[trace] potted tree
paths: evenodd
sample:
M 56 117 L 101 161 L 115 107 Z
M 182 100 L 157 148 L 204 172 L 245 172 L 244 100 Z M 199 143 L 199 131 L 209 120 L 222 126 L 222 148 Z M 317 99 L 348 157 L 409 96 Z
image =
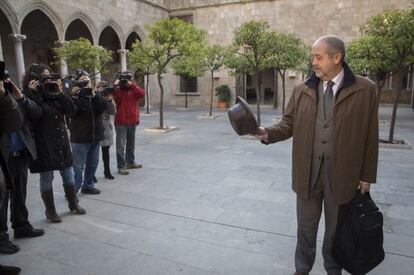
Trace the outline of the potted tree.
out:
M 218 86 L 215 90 L 216 90 L 216 95 L 218 98 L 218 107 L 221 109 L 226 109 L 228 106 L 231 100 L 231 91 L 228 85 L 220 85 L 222 86 Z

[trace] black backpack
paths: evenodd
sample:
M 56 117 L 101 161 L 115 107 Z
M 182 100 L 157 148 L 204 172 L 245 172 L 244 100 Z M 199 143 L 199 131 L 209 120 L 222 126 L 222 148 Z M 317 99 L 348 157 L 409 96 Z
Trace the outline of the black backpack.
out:
M 338 223 L 335 238 L 332 249 L 332 255 L 337 264 L 353 275 L 362 275 L 367 273 L 378 265 L 383 261 L 385 256 L 383 248 L 383 216 L 368 192 L 362 195 L 359 191 L 356 197 L 349 203 L 340 207 L 338 218 Z

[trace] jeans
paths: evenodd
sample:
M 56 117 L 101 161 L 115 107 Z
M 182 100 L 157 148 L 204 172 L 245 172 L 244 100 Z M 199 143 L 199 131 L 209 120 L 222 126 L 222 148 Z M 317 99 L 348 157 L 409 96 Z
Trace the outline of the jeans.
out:
M 40 172 L 40 193 L 44 193 L 53 189 L 53 185 L 52 185 L 54 177 L 54 171 L 46 171 L 44 172 Z M 72 166 L 71 166 L 59 171 L 61 175 L 64 187 L 65 186 L 74 186 L 75 184 L 73 168 Z
M 116 142 L 117 164 L 118 168 L 126 168 L 126 164 L 135 164 L 134 150 L 135 152 L 135 138 L 136 124 L 132 125 L 115 125 L 116 135 Z
M 94 143 L 72 143 L 73 165 L 74 169 L 75 187 L 77 192 L 81 189 L 94 189 L 94 179 L 96 171 L 98 166 L 99 160 L 99 150 L 100 146 L 98 141 Z

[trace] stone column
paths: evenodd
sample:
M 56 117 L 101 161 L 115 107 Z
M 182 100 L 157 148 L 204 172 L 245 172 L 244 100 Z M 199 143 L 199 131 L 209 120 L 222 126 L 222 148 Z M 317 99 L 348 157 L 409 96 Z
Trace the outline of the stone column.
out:
M 10 38 L 14 41 L 15 52 L 16 64 L 18 80 L 18 86 L 21 87 L 25 70 L 24 58 L 23 51 L 23 44 L 22 46 L 23 40 L 27 39 L 26 38 L 26 35 L 18 34 L 10 34 Z
M 61 76 L 62 78 L 68 75 L 68 67 L 65 59 L 64 58 L 60 58 L 60 70 Z
M 95 85 L 101 81 L 101 74 L 99 70 L 95 69 L 95 73 L 94 75 L 95 81 Z
M 4 59 L 2 47 L 1 36 L 0 37 L 0 61 L 4 61 Z
M 127 69 L 127 59 L 126 57 L 129 51 L 125 49 L 119 49 L 118 51 L 119 55 L 120 53 L 121 71 L 126 71 Z
M 63 58 L 59 58 L 60 69 L 60 73 L 62 78 L 68 75 L 68 67 L 65 59 Z M 56 43 L 59 47 L 63 47 L 65 41 L 57 41 Z
M 95 67 L 94 74 L 95 85 L 100 82 L 102 78 L 100 70 L 99 70 L 96 68 Z M 99 55 L 97 58 L 97 62 L 99 63 Z

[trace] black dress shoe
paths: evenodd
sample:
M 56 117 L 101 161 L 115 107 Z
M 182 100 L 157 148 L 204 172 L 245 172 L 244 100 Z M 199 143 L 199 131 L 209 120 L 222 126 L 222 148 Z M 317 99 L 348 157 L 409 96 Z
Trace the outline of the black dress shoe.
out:
M 43 229 L 36 229 L 31 226 L 27 226 L 27 227 L 20 229 L 15 229 L 14 232 L 14 237 L 15 239 L 26 238 L 32 238 L 41 236 L 45 233 Z
M 114 179 L 114 177 L 109 171 L 108 173 L 104 173 L 105 178 L 108 179 L 112 179 L 110 180 Z
M 4 241 L 1 241 L 0 244 L 0 253 L 3 254 L 14 254 L 18 252 L 19 251 L 19 247 L 8 240 Z
M 12 266 L 8 266 L 0 265 L 0 274 L 5 275 L 16 275 L 20 273 L 21 269 L 18 267 Z
M 81 191 L 81 193 L 86 194 L 90 194 L 95 195 L 100 194 L 100 190 L 96 188 L 82 188 Z

